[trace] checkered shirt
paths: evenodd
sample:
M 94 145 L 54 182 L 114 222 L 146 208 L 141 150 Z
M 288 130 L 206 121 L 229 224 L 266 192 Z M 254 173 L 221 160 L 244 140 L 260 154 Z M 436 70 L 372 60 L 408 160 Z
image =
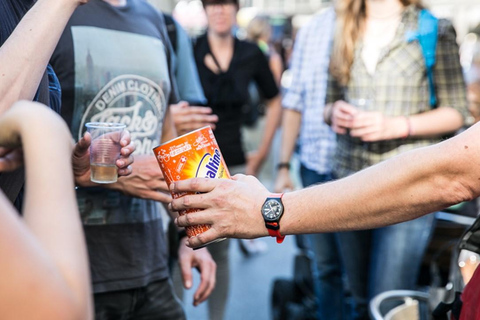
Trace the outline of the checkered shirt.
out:
M 365 102 L 361 108 L 379 111 L 388 116 L 409 116 L 428 111 L 432 108 L 429 104 L 430 96 L 425 64 L 420 44 L 415 40 L 409 43 L 405 39 L 408 32 L 417 30 L 419 10 L 413 5 L 406 8 L 403 14 L 402 19 L 392 43 L 381 52 L 374 75 L 368 73 L 361 56 L 362 46 L 361 40 L 355 50 L 354 62 L 351 68 L 351 77 L 348 85 L 342 89 L 331 75 L 329 75 L 327 94 L 327 104 L 342 99 L 355 105 L 361 100 Z M 436 54 L 436 63 L 434 67 L 434 80 L 438 107 L 452 107 L 459 111 L 466 120 L 469 116 L 467 106 L 465 84 L 459 57 L 455 30 L 449 21 L 440 19 L 438 29 L 438 38 Z M 363 142 L 348 135 L 337 135 L 337 142 L 338 146 L 335 153 L 334 172 L 337 177 L 343 177 L 406 151 L 438 142 L 440 138 L 415 138 L 399 139 L 369 143 Z
M 298 111 L 303 114 L 298 141 L 300 161 L 307 168 L 321 174 L 331 173 L 332 167 L 332 162 L 336 144 L 335 134 L 323 120 L 323 109 L 325 104 L 329 62 L 334 27 L 335 15 L 334 10 L 330 8 L 312 18 L 305 26 L 301 28 L 297 36 L 292 58 L 291 70 L 293 82 L 283 98 L 282 104 L 284 108 Z

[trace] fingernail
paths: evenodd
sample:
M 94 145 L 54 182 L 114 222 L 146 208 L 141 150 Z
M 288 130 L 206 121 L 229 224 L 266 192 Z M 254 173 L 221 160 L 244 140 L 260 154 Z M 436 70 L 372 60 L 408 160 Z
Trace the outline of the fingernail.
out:
M 126 140 L 122 140 L 121 143 L 123 145 L 127 145 L 127 141 Z
M 175 187 L 175 184 L 173 183 L 171 183 L 169 187 L 171 191 L 173 191 Z
M 122 161 L 118 161 L 118 165 L 122 167 L 123 167 L 125 163 Z
M 191 281 L 187 280 L 185 284 L 188 289 L 190 288 L 192 284 L 191 285 Z

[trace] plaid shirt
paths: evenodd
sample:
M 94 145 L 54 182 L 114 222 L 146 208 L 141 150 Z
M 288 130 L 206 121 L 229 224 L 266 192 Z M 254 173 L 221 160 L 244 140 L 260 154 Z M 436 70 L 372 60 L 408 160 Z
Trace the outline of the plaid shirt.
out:
M 369 74 L 363 62 L 361 55 L 363 47 L 360 40 L 355 49 L 354 62 L 351 68 L 351 75 L 348 85 L 342 89 L 331 75 L 329 75 L 327 94 L 327 103 L 331 103 L 341 99 L 368 110 L 381 112 L 387 116 L 408 116 L 413 115 L 431 110 L 428 84 L 424 59 L 420 45 L 416 40 L 408 43 L 405 39 L 408 32 L 417 30 L 419 9 L 412 5 L 405 9 L 402 19 L 392 43 L 381 52 L 374 75 Z M 469 116 L 467 106 L 465 84 L 458 54 L 459 50 L 456 40 L 456 34 L 450 21 L 439 19 L 437 48 L 436 55 L 436 63 L 434 67 L 434 80 L 438 107 L 451 107 L 459 111 L 466 120 Z M 334 172 L 337 177 L 343 177 L 406 151 L 438 142 L 441 138 L 412 138 L 383 141 L 368 143 L 346 135 L 337 135 L 337 145 L 334 164 Z
M 299 31 L 293 53 L 291 68 L 293 82 L 283 99 L 282 104 L 284 108 L 298 111 L 303 114 L 298 142 L 299 148 L 300 163 L 309 169 L 321 174 L 332 173 L 332 162 L 336 144 L 335 134 L 328 125 L 323 122 L 323 110 L 325 103 L 330 51 L 332 45 L 335 16 L 334 10 L 330 8 L 315 17 Z

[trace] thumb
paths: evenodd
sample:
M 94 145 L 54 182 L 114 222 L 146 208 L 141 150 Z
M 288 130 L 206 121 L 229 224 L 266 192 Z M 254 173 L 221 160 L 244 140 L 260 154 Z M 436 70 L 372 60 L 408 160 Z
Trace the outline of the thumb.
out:
M 91 141 L 91 137 L 90 133 L 86 132 L 84 135 L 75 146 L 74 151 L 74 155 L 78 157 L 80 157 L 87 153 L 89 146 L 90 148 Z
M 190 263 L 181 263 L 180 265 L 182 280 L 183 278 L 183 284 L 186 289 L 190 289 L 191 288 L 193 284 L 192 277 L 192 267 Z

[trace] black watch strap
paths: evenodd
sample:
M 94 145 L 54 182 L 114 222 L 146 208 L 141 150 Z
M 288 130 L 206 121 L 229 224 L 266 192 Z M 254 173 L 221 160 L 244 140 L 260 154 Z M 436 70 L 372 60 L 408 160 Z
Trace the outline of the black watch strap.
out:
M 288 171 L 290 168 L 290 163 L 286 162 L 280 162 L 282 163 L 278 163 L 276 167 L 278 171 L 279 170 L 283 168 L 286 168 Z

